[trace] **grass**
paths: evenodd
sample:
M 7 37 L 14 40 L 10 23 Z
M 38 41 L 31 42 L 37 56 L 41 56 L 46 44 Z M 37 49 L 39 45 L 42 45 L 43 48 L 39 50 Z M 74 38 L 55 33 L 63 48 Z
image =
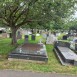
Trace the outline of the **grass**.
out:
M 49 72 L 62 73 L 77 74 L 77 66 L 62 66 L 56 57 L 53 50 L 53 45 L 46 45 L 46 47 L 48 55 L 48 63 L 43 63 L 41 64 L 33 62 L 29 62 L 17 61 L 8 61 L 8 60 L 4 58 L 5 59 L 0 59 L 0 69 L 7 69 L 22 70 L 36 71 L 43 72 Z M 8 53 L 14 49 L 16 48 L 14 46 L 13 48 L 10 44 L 10 41 L 12 40 L 8 39 L 4 39 L 2 40 L 1 38 L 0 43 L 0 53 L 3 57 L 3 55 L 7 55 Z M 29 39 L 31 43 L 37 43 L 38 41 L 41 37 L 37 37 L 38 40 L 34 41 L 32 41 Z M 18 43 L 20 44 L 24 42 L 23 40 L 19 40 Z

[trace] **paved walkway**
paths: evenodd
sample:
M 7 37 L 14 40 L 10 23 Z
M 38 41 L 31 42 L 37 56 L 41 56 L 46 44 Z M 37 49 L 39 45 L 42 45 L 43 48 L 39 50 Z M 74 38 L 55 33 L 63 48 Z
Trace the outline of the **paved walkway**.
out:
M 59 74 L 51 73 L 53 74 L 49 73 L 41 73 L 35 72 L 23 71 L 19 71 L 7 70 L 0 70 L 0 77 L 77 77 L 77 75 L 71 75 Z

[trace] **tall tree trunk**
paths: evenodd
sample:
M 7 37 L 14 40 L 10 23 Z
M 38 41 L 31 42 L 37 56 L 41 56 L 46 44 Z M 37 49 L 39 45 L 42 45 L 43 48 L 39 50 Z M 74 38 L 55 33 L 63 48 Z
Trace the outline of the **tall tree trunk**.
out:
M 17 45 L 17 41 L 16 34 L 17 28 L 12 27 L 11 29 L 12 31 L 12 40 L 11 44 L 13 45 Z

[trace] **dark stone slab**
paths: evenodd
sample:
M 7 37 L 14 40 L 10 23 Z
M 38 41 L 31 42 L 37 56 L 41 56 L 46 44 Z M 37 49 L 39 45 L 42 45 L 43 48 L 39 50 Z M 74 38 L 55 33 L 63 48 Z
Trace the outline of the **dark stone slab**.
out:
M 28 43 L 24 44 L 20 46 L 17 48 L 15 49 L 17 50 L 12 51 L 8 56 L 8 58 L 19 59 L 31 60 L 40 61 L 47 62 L 48 60 L 48 58 L 45 46 L 44 44 L 29 44 L 31 45 L 27 44 L 29 45 L 26 44 Z
M 56 49 L 59 55 L 65 64 L 66 63 L 73 65 L 77 65 L 77 60 L 76 62 L 77 56 L 73 51 L 66 47 L 57 46 Z

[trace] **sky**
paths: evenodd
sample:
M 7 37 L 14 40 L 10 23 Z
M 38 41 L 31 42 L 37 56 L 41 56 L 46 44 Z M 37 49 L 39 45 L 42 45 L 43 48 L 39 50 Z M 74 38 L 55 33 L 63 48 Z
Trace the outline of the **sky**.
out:
M 77 12 L 76 10 L 75 15 L 72 16 L 75 18 L 77 18 Z

